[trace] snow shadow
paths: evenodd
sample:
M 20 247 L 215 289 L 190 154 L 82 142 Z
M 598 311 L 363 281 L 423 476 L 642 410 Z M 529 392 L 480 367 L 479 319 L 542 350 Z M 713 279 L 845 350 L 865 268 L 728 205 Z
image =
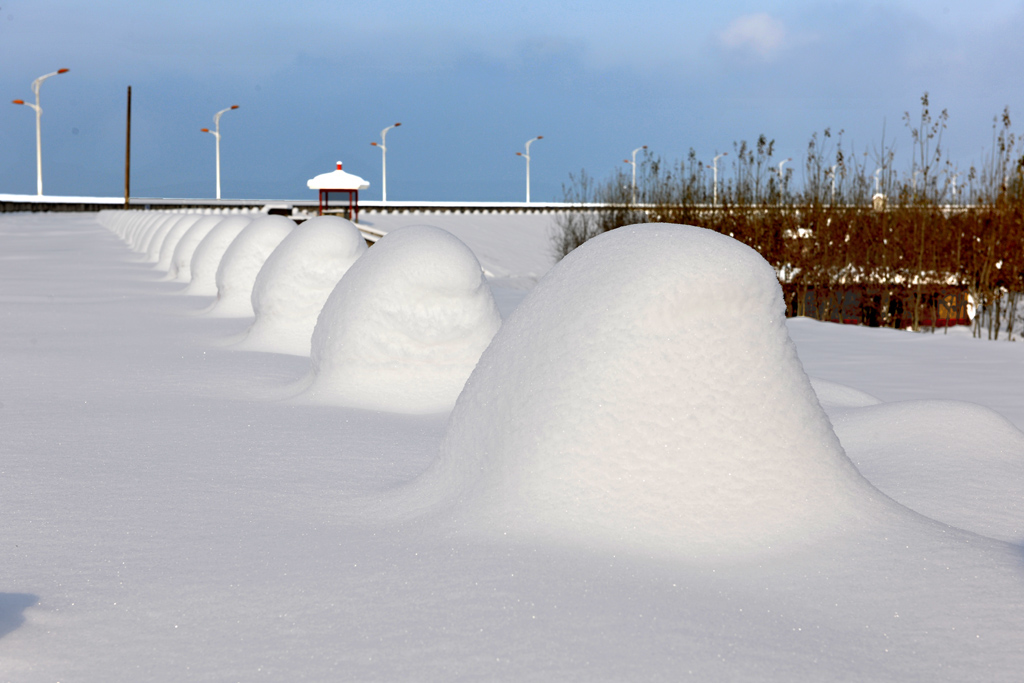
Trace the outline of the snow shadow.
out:
M 38 596 L 32 594 L 18 593 L 6 593 L 0 592 L 0 638 L 21 626 L 25 620 L 23 613 L 24 610 L 37 604 L 39 600 Z

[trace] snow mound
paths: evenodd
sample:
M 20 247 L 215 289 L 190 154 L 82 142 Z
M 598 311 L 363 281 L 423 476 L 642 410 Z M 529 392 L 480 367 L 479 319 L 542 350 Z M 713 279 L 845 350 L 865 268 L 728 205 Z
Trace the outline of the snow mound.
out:
M 126 232 L 125 237 L 126 242 L 133 251 L 140 251 L 139 246 L 145 235 L 149 234 L 150 228 L 156 223 L 164 218 L 166 215 L 158 212 L 144 212 L 134 221 Z
M 351 266 L 367 250 L 366 241 L 351 221 L 335 216 L 318 216 L 302 223 L 287 236 L 267 259 L 256 277 L 250 302 L 256 317 L 241 348 L 309 356 L 311 351 L 311 337 L 321 310 L 340 279 Z
M 162 214 L 160 218 L 154 222 L 147 235 L 140 241 L 138 251 L 145 254 L 146 262 L 155 263 L 158 256 L 159 245 L 163 240 L 169 230 L 182 218 L 182 214 L 168 214 Z
M 898 502 L 928 517 L 996 539 L 1018 544 L 1024 543 L 1024 434 L 994 410 L 972 403 L 944 400 L 915 400 L 889 403 L 842 411 L 832 415 L 834 428 L 850 457 L 865 477 Z
M 154 268 L 165 272 L 170 270 L 172 257 L 173 258 L 175 248 L 182 237 L 193 225 L 204 217 L 197 214 L 186 214 L 181 220 L 174 224 L 164 237 L 159 246 L 156 255 L 156 262 Z
M 224 254 L 234 240 L 251 221 L 251 217 L 238 215 L 225 218 L 216 224 L 195 248 L 190 265 L 190 284 L 182 291 L 186 294 L 200 296 L 216 296 L 217 292 L 216 274 Z
M 784 303 L 774 271 L 755 251 L 728 237 L 696 227 L 652 224 L 620 228 L 588 242 L 555 266 L 509 317 L 482 356 L 452 411 L 439 458 L 410 490 L 417 506 L 427 497 L 440 496 L 454 506 L 456 517 L 495 530 L 642 548 L 644 552 L 686 553 L 695 556 L 754 551 L 834 532 L 850 516 L 874 509 L 882 496 L 862 478 L 845 455 L 799 361 L 784 323 Z
M 203 216 L 184 232 L 173 246 L 173 254 L 171 255 L 167 278 L 173 280 L 189 282 L 191 278 L 191 261 L 198 246 L 203 240 L 224 218 L 218 215 Z M 162 252 L 161 257 L 161 263 L 164 255 Z
M 336 286 L 322 309 L 311 340 L 312 383 L 306 395 L 313 400 L 371 409 L 411 413 L 432 413 L 450 409 L 480 356 L 502 322 L 477 258 L 461 241 L 441 229 L 417 226 L 388 233 L 352 265 Z
M 257 275 L 269 256 L 296 226 L 291 219 L 277 215 L 269 215 L 255 219 L 240 232 L 224 253 L 216 273 L 217 300 L 212 309 L 211 314 L 226 317 L 249 317 L 254 315 L 251 299 L 253 288 Z
M 160 253 L 164 242 L 173 229 L 180 223 L 193 224 L 195 221 L 190 214 L 173 214 L 171 219 L 162 224 L 158 230 L 154 232 L 146 247 L 146 254 L 147 262 L 155 264 L 159 261 Z

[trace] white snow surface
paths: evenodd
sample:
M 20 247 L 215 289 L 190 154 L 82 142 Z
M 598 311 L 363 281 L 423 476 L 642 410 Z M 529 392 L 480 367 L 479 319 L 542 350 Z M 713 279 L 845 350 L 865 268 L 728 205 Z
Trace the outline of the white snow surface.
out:
M 254 312 L 251 300 L 255 280 L 266 260 L 296 226 L 291 219 L 277 215 L 268 215 L 256 218 L 243 229 L 228 247 L 220 261 L 215 277 L 217 298 L 210 312 L 214 315 L 228 317 L 253 317 Z
M 229 246 L 252 220 L 249 216 L 236 215 L 222 219 L 206 234 L 195 248 L 190 265 L 190 280 L 183 293 L 196 296 L 216 296 L 217 292 L 216 275 L 222 259 Z
M 87 214 L 9 214 L 0 217 L 0 583 L 0 681 L 154 681 L 207 680 L 513 681 L 736 680 L 783 681 L 1017 681 L 1024 664 L 1024 545 L 1015 540 L 1007 501 L 1018 502 L 1024 401 L 1020 386 L 1024 345 L 973 340 L 963 329 L 933 336 L 790 319 L 786 325 L 808 375 L 878 398 L 821 398 L 847 455 L 873 485 L 895 499 L 884 516 L 851 517 L 843 530 L 745 557 L 698 558 L 557 536 L 505 534 L 501 525 L 452 525 L 450 512 L 396 517 L 406 491 L 437 458 L 448 426 L 446 414 L 421 416 L 261 399 L 303 377 L 310 361 L 292 355 L 232 351 L 218 342 L 245 330 L 245 320 L 185 315 L 196 303 Z M 492 264 L 527 282 L 514 251 L 505 265 L 491 243 Z M 493 239 L 499 244 L 529 216 L 509 216 Z M 483 226 L 466 244 L 489 244 Z
M 257 276 L 252 290 L 251 303 L 256 319 L 238 348 L 310 356 L 311 339 L 320 311 L 342 276 L 367 249 L 366 241 L 351 221 L 335 216 L 319 216 L 303 222 L 286 237 L 267 259 Z
M 303 395 L 309 399 L 371 409 L 413 413 L 449 411 L 480 356 L 501 324 L 501 318 L 476 256 L 460 240 L 441 229 L 422 226 L 405 228 L 388 233 L 350 267 L 325 302 L 311 339 L 312 384 Z

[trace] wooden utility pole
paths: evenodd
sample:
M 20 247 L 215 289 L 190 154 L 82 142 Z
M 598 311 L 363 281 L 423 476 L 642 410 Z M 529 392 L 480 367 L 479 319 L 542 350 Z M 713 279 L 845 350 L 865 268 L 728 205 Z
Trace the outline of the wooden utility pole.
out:
M 127 113 L 126 136 L 125 180 L 124 193 L 124 209 L 129 210 L 130 185 L 131 131 L 131 109 L 132 89 L 130 84 L 127 89 Z

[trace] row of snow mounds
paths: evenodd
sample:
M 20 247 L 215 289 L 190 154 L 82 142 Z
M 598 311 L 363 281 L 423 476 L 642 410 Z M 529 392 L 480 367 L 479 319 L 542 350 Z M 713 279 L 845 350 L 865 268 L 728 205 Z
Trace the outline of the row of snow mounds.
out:
M 882 520 L 922 524 L 921 519 L 874 488 L 861 474 L 885 470 L 882 480 L 900 482 L 888 495 L 928 517 L 1011 543 L 1024 535 L 1024 507 L 1019 506 L 1024 435 L 986 408 L 946 401 L 887 404 L 849 387 L 806 377 L 784 323 L 784 304 L 774 271 L 756 252 L 723 235 L 690 226 L 634 225 L 600 236 L 571 253 L 542 280 L 502 326 L 478 260 L 462 242 L 437 227 L 411 227 L 390 232 L 369 251 L 354 225 L 336 217 L 319 217 L 294 228 L 288 220 L 264 216 L 244 224 L 237 217 L 189 222 L 149 216 L 121 232 L 128 243 L 149 254 L 159 254 L 178 231 L 177 248 L 195 230 L 191 278 L 216 263 L 214 314 L 255 317 L 240 348 L 311 355 L 305 400 L 412 414 L 453 409 L 438 457 L 425 474 L 386 501 L 403 515 L 431 509 L 473 530 L 695 558 L 719 558 L 807 544 Z M 949 424 L 984 425 L 983 431 L 957 434 L 946 454 L 929 446 L 916 457 L 913 424 L 931 434 Z M 980 451 L 969 470 L 1002 472 L 1008 485 L 993 493 L 989 476 L 964 477 L 963 453 Z M 226 242 L 219 259 L 201 255 Z M 892 458 L 893 443 L 912 458 Z M 911 462 L 904 478 L 895 470 Z
M 656 224 L 624 227 L 599 236 L 571 253 L 548 273 L 505 322 L 482 355 L 452 411 L 438 460 L 406 492 L 402 510 L 441 509 L 468 526 L 563 541 L 568 538 L 665 553 L 708 556 L 805 543 L 835 531 L 851 518 L 883 514 L 888 500 L 863 478 L 845 454 L 797 356 L 786 327 L 781 290 L 772 267 L 753 250 L 728 237 L 697 227 Z
M 438 228 L 419 226 L 394 231 L 377 242 L 371 254 L 356 226 L 338 217 L 317 217 L 298 226 L 283 216 L 204 216 L 185 221 L 181 217 L 149 216 L 118 222 L 122 217 L 105 216 L 101 219 L 138 250 L 150 253 L 158 269 L 167 266 L 169 279 L 187 282 L 183 294 L 217 297 L 205 312 L 213 316 L 255 318 L 238 348 L 311 356 L 311 372 L 303 400 L 409 413 L 449 411 L 480 355 L 500 325 L 500 316 L 478 260 L 460 240 Z
M 230 245 L 253 220 L 247 216 L 232 216 L 221 220 L 207 232 L 195 247 L 190 260 L 188 286 L 183 290 L 184 294 L 196 296 L 217 296 L 216 275 L 222 259 Z
M 293 221 L 283 216 L 270 215 L 254 220 L 240 231 L 224 252 L 215 273 L 215 285 L 217 298 L 211 310 L 211 314 L 223 317 L 253 317 L 254 313 L 251 297 L 256 278 L 265 261 L 277 247 L 297 226 Z
M 252 214 L 253 210 L 243 209 L 218 210 L 206 209 L 205 210 L 165 211 L 137 211 L 105 210 L 98 213 L 98 221 L 121 238 L 134 250 L 145 254 L 150 262 L 154 262 L 166 236 L 180 221 L 189 225 L 204 216 L 211 216 L 219 219 L 234 214 Z

